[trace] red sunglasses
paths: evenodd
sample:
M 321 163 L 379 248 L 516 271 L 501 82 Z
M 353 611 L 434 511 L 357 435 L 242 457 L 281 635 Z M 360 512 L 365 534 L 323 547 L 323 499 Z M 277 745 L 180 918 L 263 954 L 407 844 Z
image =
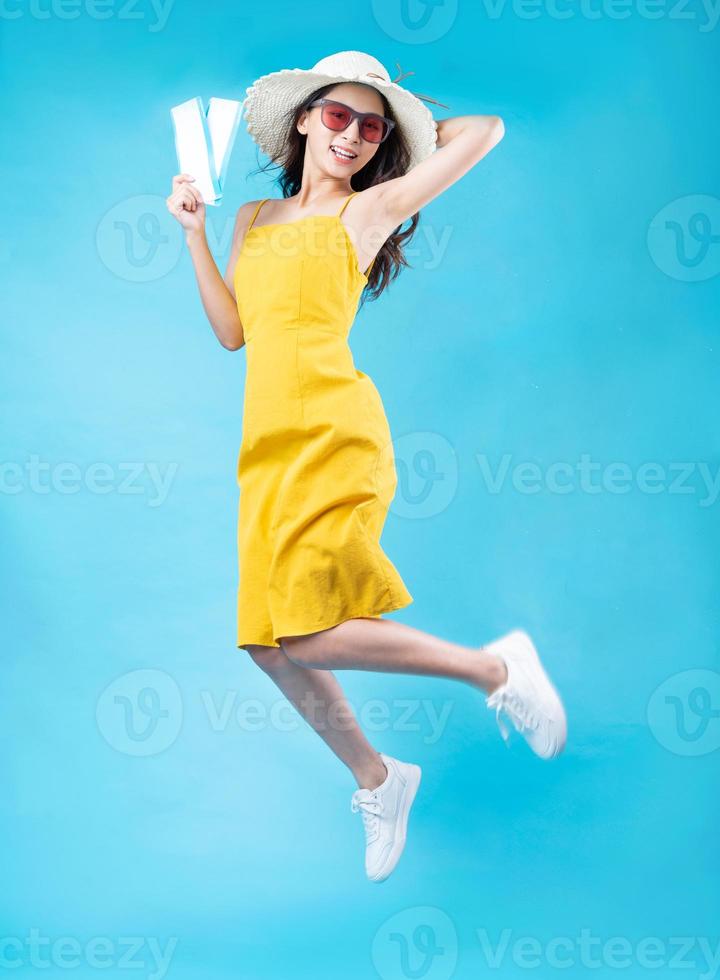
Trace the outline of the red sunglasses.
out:
M 367 113 L 359 112 L 342 103 L 324 98 L 320 98 L 310 103 L 307 108 L 321 106 L 321 120 L 328 129 L 339 132 L 345 130 L 356 117 L 359 121 L 359 128 L 362 138 L 371 143 L 379 144 L 385 140 L 395 125 L 394 121 L 376 113 Z

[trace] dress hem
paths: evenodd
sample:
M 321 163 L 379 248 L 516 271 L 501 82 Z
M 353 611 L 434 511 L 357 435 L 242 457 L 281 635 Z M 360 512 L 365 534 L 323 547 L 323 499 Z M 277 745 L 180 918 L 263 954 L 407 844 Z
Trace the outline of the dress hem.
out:
M 344 614 L 341 618 L 329 623 L 325 622 L 309 627 L 304 627 L 300 629 L 290 628 L 284 628 L 278 632 L 277 636 L 296 636 L 307 635 L 329 629 L 351 619 L 358 618 L 378 618 L 384 614 L 404 608 L 413 603 L 414 598 L 410 595 L 408 599 L 381 607 L 380 612 L 364 612 L 360 611 L 349 614 Z M 260 645 L 279 649 L 280 645 L 273 635 L 273 641 L 270 643 L 262 641 L 250 640 L 235 645 L 239 649 L 244 649 L 250 645 Z

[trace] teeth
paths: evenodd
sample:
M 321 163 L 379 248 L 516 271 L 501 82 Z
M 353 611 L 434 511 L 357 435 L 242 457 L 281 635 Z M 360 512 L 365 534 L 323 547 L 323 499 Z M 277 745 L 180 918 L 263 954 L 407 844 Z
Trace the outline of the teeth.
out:
M 344 157 L 348 159 L 354 159 L 355 155 L 341 149 L 333 145 L 331 148 L 335 153 Z

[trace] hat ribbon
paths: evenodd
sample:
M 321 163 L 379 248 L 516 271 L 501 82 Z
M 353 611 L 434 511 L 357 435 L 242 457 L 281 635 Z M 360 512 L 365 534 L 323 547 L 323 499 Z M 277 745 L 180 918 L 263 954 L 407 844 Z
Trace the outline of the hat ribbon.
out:
M 414 71 L 403 72 L 399 62 L 395 62 L 399 72 L 398 76 L 390 81 L 394 84 L 398 84 L 401 79 L 411 75 L 415 75 Z M 444 108 L 448 109 L 448 106 L 428 96 L 413 92 L 410 92 L 414 96 L 425 101 L 431 102 Z M 366 72 L 367 76 L 375 77 L 385 81 L 383 77 L 373 72 Z

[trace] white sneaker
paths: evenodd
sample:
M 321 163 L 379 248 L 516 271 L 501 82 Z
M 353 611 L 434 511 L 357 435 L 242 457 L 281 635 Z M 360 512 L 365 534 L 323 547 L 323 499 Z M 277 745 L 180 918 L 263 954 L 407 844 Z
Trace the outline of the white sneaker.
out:
M 403 762 L 380 752 L 388 773 L 384 782 L 374 789 L 360 788 L 353 793 L 351 801 L 351 812 L 361 812 L 366 838 L 365 870 L 369 879 L 378 882 L 385 880 L 393 870 L 398 862 L 405 844 L 408 815 L 421 779 L 421 768 L 417 765 Z
M 496 717 L 503 739 L 508 742 L 508 731 L 500 716 L 504 712 L 535 753 L 546 760 L 558 756 L 565 746 L 567 733 L 567 720 L 562 701 L 543 668 L 534 645 L 528 634 L 521 630 L 514 630 L 499 639 L 485 646 L 485 650 L 499 656 L 505 663 L 508 673 L 507 681 L 486 698 L 487 708 L 496 708 Z

